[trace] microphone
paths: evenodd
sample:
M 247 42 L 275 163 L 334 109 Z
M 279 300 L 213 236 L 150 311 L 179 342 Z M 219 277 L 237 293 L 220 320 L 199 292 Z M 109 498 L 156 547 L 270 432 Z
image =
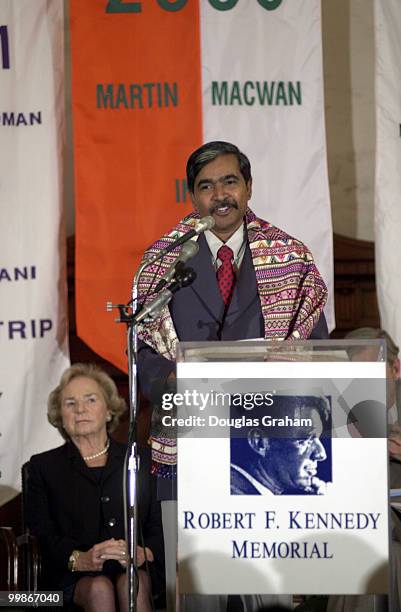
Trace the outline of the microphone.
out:
M 163 249 L 146 262 L 148 265 L 156 261 L 161 258 L 166 254 L 189 240 L 193 237 L 202 233 L 207 230 L 212 228 L 216 224 L 214 219 L 211 215 L 201 218 L 194 228 L 184 234 L 180 237 L 175 240 L 168 246 Z
M 162 291 L 150 302 L 141 309 L 135 316 L 133 320 L 134 326 L 148 317 L 154 319 L 159 313 L 162 308 L 167 305 L 176 291 L 183 287 L 190 285 L 196 279 L 196 272 L 191 268 L 186 268 L 181 271 L 179 277 L 172 282 L 170 286 Z
M 187 261 L 191 258 L 196 255 L 199 250 L 199 245 L 195 242 L 189 241 L 184 243 L 176 261 L 172 264 L 168 270 L 159 281 L 154 290 L 153 293 L 157 293 L 163 288 L 172 280 L 175 275 L 176 271 L 182 268 Z
M 196 235 L 198 235 L 203 232 L 214 227 L 215 223 L 215 221 L 211 214 L 200 219 L 194 229 Z

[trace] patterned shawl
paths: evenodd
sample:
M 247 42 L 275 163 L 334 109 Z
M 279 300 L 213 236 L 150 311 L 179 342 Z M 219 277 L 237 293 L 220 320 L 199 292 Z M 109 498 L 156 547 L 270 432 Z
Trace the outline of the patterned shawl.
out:
M 327 300 L 327 288 L 316 267 L 311 253 L 303 243 L 290 236 L 280 229 L 259 218 L 248 208 L 245 219 L 252 259 L 255 272 L 265 330 L 264 338 L 271 340 L 298 339 L 307 339 L 318 321 Z M 167 305 L 155 321 L 149 324 L 138 326 L 138 336 L 163 356 L 171 360 L 175 360 L 178 337 Z M 158 282 L 179 255 L 180 247 L 169 253 L 160 261 L 148 267 L 142 274 L 139 285 L 139 299 L 146 302 L 153 299 L 152 293 Z M 176 452 L 175 441 L 165 438 L 152 438 L 153 459 L 159 466 L 156 471 L 169 473 L 176 462 Z M 194 227 L 199 219 L 198 213 L 191 213 L 176 225 L 171 231 L 156 242 L 145 252 L 144 260 L 171 244 L 174 240 Z M 168 470 L 162 470 L 160 465 L 169 466 Z

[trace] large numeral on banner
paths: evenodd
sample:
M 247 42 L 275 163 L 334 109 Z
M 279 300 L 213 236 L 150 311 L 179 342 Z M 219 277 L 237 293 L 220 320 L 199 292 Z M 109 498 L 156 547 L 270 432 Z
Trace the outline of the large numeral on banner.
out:
M 142 6 L 140 2 L 123 2 L 120 0 L 109 0 L 106 9 L 106 13 L 140 13 L 142 10 Z
M 106 7 L 106 13 L 138 13 L 142 12 L 142 6 L 141 2 L 125 2 L 122 0 L 108 0 L 108 3 Z M 157 0 L 158 5 L 165 10 L 172 12 L 179 11 L 186 5 L 188 0 Z M 222 11 L 228 11 L 235 7 L 239 0 L 208 0 L 210 5 L 217 10 Z M 257 0 L 258 4 L 265 9 L 270 11 L 274 10 L 280 6 L 283 0 Z
M 281 4 L 282 0 L 257 0 L 260 5 L 267 10 L 275 10 Z
M 4 26 L 0 26 L 1 49 L 2 55 L 2 69 L 10 69 L 9 47 L 8 30 L 7 26 L 3 25 Z
M 219 0 L 209 0 L 209 3 L 216 9 L 221 11 L 230 10 L 237 4 L 238 0 L 223 0 L 225 1 Z
M 173 0 L 175 1 L 167 0 L 157 0 L 159 6 L 165 10 L 173 12 L 181 10 L 186 4 L 188 0 Z

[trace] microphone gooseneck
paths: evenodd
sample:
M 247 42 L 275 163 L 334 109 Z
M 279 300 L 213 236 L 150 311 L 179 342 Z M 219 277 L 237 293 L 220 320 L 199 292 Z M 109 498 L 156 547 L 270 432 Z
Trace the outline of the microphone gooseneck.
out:
M 166 306 L 171 299 L 174 293 L 183 287 L 190 285 L 196 279 L 196 272 L 191 268 L 184 268 L 178 272 L 171 285 L 158 293 L 156 297 L 141 308 L 133 318 L 133 324 L 136 325 L 145 319 L 154 319 L 159 313 L 164 306 Z

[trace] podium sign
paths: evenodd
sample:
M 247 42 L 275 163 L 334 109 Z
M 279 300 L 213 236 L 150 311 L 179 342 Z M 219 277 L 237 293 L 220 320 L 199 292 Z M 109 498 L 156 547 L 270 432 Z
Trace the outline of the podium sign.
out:
M 386 368 L 383 341 L 309 341 L 286 343 L 245 342 L 233 343 L 180 344 L 177 368 L 177 393 L 163 396 L 165 429 L 176 427 L 178 454 L 178 550 L 179 590 L 184 593 L 225 594 L 328 594 L 386 593 L 388 589 L 388 473 L 385 385 Z

